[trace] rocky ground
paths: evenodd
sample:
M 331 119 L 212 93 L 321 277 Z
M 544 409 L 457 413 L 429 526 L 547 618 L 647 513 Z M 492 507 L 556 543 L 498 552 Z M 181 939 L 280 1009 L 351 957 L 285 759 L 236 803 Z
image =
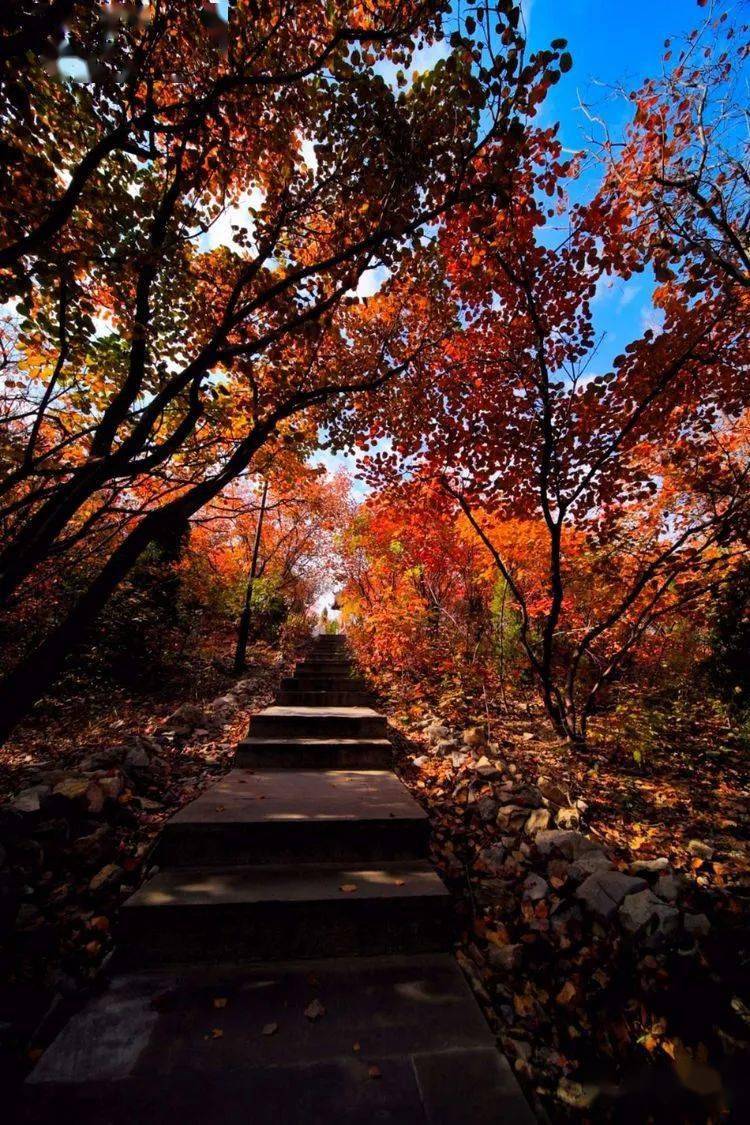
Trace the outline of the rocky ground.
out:
M 401 712 L 401 773 L 432 815 L 436 862 L 461 899 L 465 926 L 458 957 L 531 1101 L 552 1120 L 696 1121 L 749 1118 L 747 1071 L 750 1024 L 747 989 L 749 894 L 747 833 L 732 816 L 747 797 L 739 782 L 713 806 L 713 835 L 692 836 L 690 818 L 659 833 L 659 814 L 633 824 L 633 804 L 623 800 L 615 816 L 611 794 L 600 792 L 604 769 L 588 776 L 542 725 L 522 719 L 494 729 L 496 741 L 485 742 L 484 726 L 454 730 L 438 716 Z M 658 778 L 643 776 L 644 789 L 659 791 Z
M 44 1048 L 69 1013 L 96 987 L 112 947 L 118 908 L 146 876 L 150 849 L 164 821 L 229 767 L 237 741 L 245 733 L 248 715 L 266 705 L 273 697 L 282 669 L 275 657 L 251 667 L 243 680 L 229 681 L 223 694 L 202 703 L 186 702 L 162 717 L 129 715 L 129 723 L 119 719 L 96 723 L 96 739 L 87 727 L 84 739 L 74 737 L 51 746 L 34 732 L 27 733 L 6 753 L 1 782 L 5 800 L 0 806 L 0 1045 L 3 1079 L 16 1082 Z

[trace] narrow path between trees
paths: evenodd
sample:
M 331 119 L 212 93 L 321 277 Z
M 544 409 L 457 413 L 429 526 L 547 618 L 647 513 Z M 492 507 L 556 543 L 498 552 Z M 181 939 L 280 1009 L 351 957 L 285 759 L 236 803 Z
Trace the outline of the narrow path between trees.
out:
M 282 688 L 277 705 L 256 714 L 236 756 L 236 768 L 175 815 L 165 826 L 153 858 L 158 870 L 124 906 L 116 971 L 108 989 L 69 1023 L 29 1077 L 23 1110 L 25 1122 L 170 1123 L 180 1120 L 212 1122 L 386 1122 L 433 1125 L 527 1125 L 535 1120 L 452 955 L 453 906 L 447 890 L 427 859 L 428 818 L 392 771 L 386 719 L 371 708 L 366 687 L 353 668 L 343 637 L 321 637 Z

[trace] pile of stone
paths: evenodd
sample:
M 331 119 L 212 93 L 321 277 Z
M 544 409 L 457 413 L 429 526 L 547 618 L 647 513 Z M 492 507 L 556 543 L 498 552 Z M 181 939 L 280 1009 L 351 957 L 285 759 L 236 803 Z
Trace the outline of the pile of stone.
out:
M 700 946 L 711 930 L 708 916 L 689 907 L 693 881 L 673 871 L 666 856 L 634 863 L 619 859 L 584 830 L 586 804 L 549 776 L 526 777 L 496 743 L 486 743 L 481 726 L 456 732 L 434 717 L 421 724 L 424 747 L 411 761 L 419 770 L 416 789 L 426 795 L 437 846 L 436 860 L 457 891 L 465 891 L 467 922 L 460 959 L 519 1073 L 553 1094 L 571 1071 L 574 1039 L 595 1034 L 596 1013 L 613 1009 L 607 990 L 615 979 L 627 981 L 638 973 L 663 974 L 669 957 L 700 959 Z M 690 851 L 704 860 L 711 857 L 711 847 L 693 840 Z

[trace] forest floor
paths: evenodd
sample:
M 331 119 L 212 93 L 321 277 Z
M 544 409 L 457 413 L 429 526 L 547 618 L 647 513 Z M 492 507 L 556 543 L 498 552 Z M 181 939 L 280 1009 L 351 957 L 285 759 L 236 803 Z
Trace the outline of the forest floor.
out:
M 750 1022 L 747 969 L 750 964 L 750 847 L 747 752 L 727 728 L 705 724 L 693 737 L 636 762 L 615 747 L 595 747 L 582 756 L 555 738 L 543 718 L 523 699 L 491 718 L 488 741 L 485 714 L 459 724 L 421 703 L 411 708 L 395 699 L 384 705 L 396 730 L 397 771 L 431 815 L 435 861 L 457 896 L 463 931 L 457 956 L 531 1101 L 549 1119 L 682 1122 L 750 1119 L 746 1080 Z M 20 1077 L 103 975 L 119 905 L 145 877 L 151 844 L 168 817 L 229 767 L 234 748 L 251 714 L 270 702 L 283 669 L 279 654 L 260 647 L 242 680 L 214 668 L 199 670 L 189 692 L 139 696 L 112 690 L 48 705 L 4 749 L 0 781 L 0 905 L 8 937 L 1 950 L 0 1041 L 6 1080 Z M 628 887 L 641 912 L 579 897 L 579 887 L 599 866 L 602 849 L 617 877 L 639 880 Z

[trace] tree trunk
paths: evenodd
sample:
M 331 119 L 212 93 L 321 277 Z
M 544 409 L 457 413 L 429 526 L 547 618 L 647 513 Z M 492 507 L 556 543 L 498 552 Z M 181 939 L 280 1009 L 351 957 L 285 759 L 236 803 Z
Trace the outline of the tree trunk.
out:
M 261 502 L 256 529 L 250 571 L 247 584 L 243 609 L 240 621 L 234 663 L 234 673 L 240 673 L 245 669 L 251 617 L 251 606 L 257 570 L 263 523 L 266 506 L 268 487 L 268 480 L 264 479 Z

